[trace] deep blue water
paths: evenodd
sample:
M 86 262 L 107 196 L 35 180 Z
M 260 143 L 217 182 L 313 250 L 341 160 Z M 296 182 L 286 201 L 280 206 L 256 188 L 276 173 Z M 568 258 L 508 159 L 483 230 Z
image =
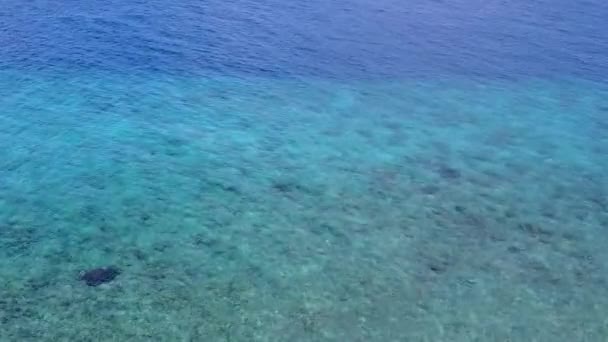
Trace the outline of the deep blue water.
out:
M 551 0 L 390 0 L 84 1 L 0 0 L 0 341 L 480 341 L 608 341 L 608 123 L 608 2 Z
M 98 69 L 124 73 L 157 72 L 192 75 L 213 73 L 259 75 L 276 77 L 307 76 L 342 79 L 349 78 L 479 76 L 494 78 L 537 77 L 570 77 L 604 79 L 608 73 L 608 3 L 599 0 L 573 2 L 563 0 L 507 1 L 497 0 L 411 1 L 407 3 L 396 0 L 368 1 L 241 1 L 115 1 L 93 2 L 71 1 L 16 1 L 4 0 L 0 9 L 0 68 L 27 71 L 45 71 L 51 69 L 68 69 L 72 71 Z

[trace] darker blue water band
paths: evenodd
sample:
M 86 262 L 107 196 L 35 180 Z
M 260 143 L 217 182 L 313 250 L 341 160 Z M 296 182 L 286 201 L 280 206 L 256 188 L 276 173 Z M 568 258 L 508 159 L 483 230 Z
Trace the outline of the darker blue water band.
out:
M 263 2 L 250 0 L 228 1 L 107 1 L 102 3 L 75 1 L 25 1 L 5 0 L 0 7 L 0 70 L 43 71 L 106 71 L 116 73 L 165 73 L 171 75 L 250 75 L 270 77 L 312 76 L 333 79 L 412 77 L 485 77 L 489 78 L 552 77 L 574 77 L 604 81 L 608 74 L 608 7 L 605 1 L 499 1 L 495 0 L 415 1 L 384 0 L 378 1 L 286 1 L 272 0 Z

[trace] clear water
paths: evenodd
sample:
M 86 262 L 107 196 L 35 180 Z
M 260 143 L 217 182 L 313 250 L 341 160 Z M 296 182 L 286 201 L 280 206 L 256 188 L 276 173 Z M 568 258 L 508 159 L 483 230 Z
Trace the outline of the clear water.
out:
M 606 341 L 608 337 L 608 132 L 608 6 L 602 1 L 342 1 L 150 1 L 62 2 L 2 0 L 0 12 L 0 341 Z M 116 278 L 98 286 L 89 286 L 80 278 L 85 271 L 111 265 L 122 270 Z

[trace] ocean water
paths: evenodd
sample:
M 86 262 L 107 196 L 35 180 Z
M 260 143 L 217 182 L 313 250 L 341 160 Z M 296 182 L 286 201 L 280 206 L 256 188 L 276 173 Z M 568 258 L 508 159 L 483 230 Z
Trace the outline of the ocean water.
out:
M 600 0 L 576 1 L 395 1 L 181 1 L 0 1 L 0 341 L 607 341 L 608 337 L 608 28 L 608 5 Z M 120 274 L 89 287 L 82 275 L 99 267 L 116 267 Z

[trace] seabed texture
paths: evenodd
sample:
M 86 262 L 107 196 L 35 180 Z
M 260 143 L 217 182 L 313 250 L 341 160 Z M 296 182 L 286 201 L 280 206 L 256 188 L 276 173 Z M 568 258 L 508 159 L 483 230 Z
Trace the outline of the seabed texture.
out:
M 0 341 L 606 341 L 608 327 L 608 89 L 596 83 L 577 80 L 480 82 L 414 80 L 333 82 L 309 79 L 227 78 L 92 75 L 24 75 L 2 71 L 0 99 Z M 84 271 L 109 265 L 121 269 L 115 280 L 91 287 L 80 279 Z

